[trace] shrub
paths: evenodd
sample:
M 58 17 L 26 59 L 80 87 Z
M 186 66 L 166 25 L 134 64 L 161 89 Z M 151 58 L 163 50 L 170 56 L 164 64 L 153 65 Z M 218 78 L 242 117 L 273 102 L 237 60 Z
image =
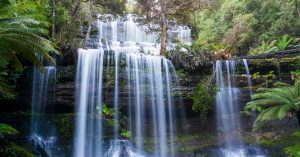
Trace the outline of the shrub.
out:
M 214 110 L 214 103 L 217 90 L 217 88 L 215 85 L 211 85 L 208 83 L 210 79 L 208 78 L 206 78 L 202 80 L 197 84 L 197 87 L 194 92 L 192 97 L 193 101 L 193 103 L 192 110 L 198 113 L 199 113 L 202 122 L 203 122 L 207 119 L 207 115 L 213 108 Z

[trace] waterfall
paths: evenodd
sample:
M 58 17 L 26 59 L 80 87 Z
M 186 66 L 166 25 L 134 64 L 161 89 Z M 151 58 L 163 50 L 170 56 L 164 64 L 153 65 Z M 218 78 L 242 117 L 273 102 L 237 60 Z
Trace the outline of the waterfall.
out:
M 52 115 L 48 115 L 52 113 L 51 101 L 54 100 L 55 90 L 56 68 L 53 66 L 46 66 L 44 72 L 39 71 L 35 66 L 34 73 L 32 91 L 32 103 L 31 134 L 31 139 L 36 147 L 42 148 L 48 156 L 55 156 L 55 142 L 56 144 L 55 127 L 53 121 Z
M 223 65 L 221 61 L 217 61 L 216 64 L 216 81 L 219 91 L 216 96 L 216 107 L 217 113 L 218 129 L 222 131 L 222 132 L 229 133 L 233 131 L 238 131 L 236 130 L 240 129 L 240 125 L 238 119 L 240 119 L 235 117 L 239 114 L 239 103 L 238 105 L 239 100 L 238 100 L 239 89 L 235 87 L 235 80 L 234 76 L 235 72 L 235 65 L 236 67 L 235 61 L 227 61 L 229 60 L 225 61 L 225 67 L 223 68 Z M 224 68 L 227 78 L 223 78 L 223 70 Z M 227 144 L 230 145 L 230 143 Z M 225 136 L 227 135 L 226 133 Z
M 257 157 L 263 157 L 265 156 L 259 147 L 253 148 L 246 148 L 243 142 L 243 139 L 240 133 L 241 129 L 240 118 L 240 110 L 241 106 L 240 102 L 241 92 L 239 88 L 236 83 L 236 70 L 237 64 L 244 66 L 245 72 L 246 72 L 249 91 L 250 95 L 252 92 L 252 85 L 251 78 L 248 65 L 246 60 L 243 60 L 241 65 L 237 60 L 230 60 L 222 61 L 218 60 L 215 65 L 216 79 L 216 83 L 219 90 L 216 96 L 216 106 L 217 126 L 220 133 L 220 137 L 222 137 L 224 141 L 224 145 L 219 150 L 222 157 L 246 157 L 250 156 Z M 251 149 L 252 154 L 249 156 L 249 149 Z
M 172 85 L 176 84 L 175 70 L 171 62 L 165 58 L 157 55 L 159 54 L 159 47 L 157 41 L 158 33 L 146 33 L 134 20 L 135 17 L 130 15 L 125 19 L 119 17 L 115 18 L 105 15 L 99 15 L 96 23 L 98 30 L 98 48 L 94 49 L 78 49 L 78 55 L 76 85 L 76 111 L 77 115 L 75 128 L 73 157 L 117 157 L 121 156 L 138 157 L 148 156 L 159 157 L 171 157 L 175 156 L 176 119 L 174 108 Z M 101 109 L 106 106 L 111 107 L 114 114 L 112 118 L 113 124 L 109 123 L 101 113 Z M 125 130 L 129 130 L 133 136 L 129 138 L 125 138 L 120 135 Z M 151 139 L 151 150 L 147 149 L 145 144 L 149 144 L 149 139 Z M 182 33 L 181 38 L 185 37 L 188 33 Z M 125 115 L 127 120 L 123 120 Z
M 249 91 L 250 97 L 253 93 L 252 88 L 252 82 L 250 73 L 248 64 L 246 59 L 243 59 L 243 63 L 245 68 L 247 80 Z

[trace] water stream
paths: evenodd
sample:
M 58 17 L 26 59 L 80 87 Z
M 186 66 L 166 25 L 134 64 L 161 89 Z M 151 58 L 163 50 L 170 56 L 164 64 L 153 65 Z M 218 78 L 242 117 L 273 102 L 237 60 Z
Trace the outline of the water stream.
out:
M 241 117 L 240 112 L 241 104 L 239 104 L 240 100 L 241 94 L 240 88 L 236 85 L 236 76 L 237 78 L 236 69 L 238 63 L 243 66 L 245 70 L 250 95 L 252 92 L 252 85 L 248 65 L 246 60 L 243 60 L 241 64 L 239 61 L 233 60 L 227 60 L 225 61 L 217 61 L 215 66 L 216 74 L 216 80 L 217 86 L 219 90 L 216 97 L 216 106 L 217 126 L 220 133 L 220 137 L 224 142 L 220 147 L 216 156 L 221 157 L 264 157 L 265 155 L 259 147 L 250 147 L 245 145 L 241 133 L 242 128 L 240 122 Z
M 55 156 L 56 144 L 56 133 L 55 127 L 53 123 L 53 119 L 51 115 L 53 110 L 52 109 L 51 104 L 55 97 L 55 90 L 56 68 L 53 66 L 46 66 L 44 71 L 42 72 L 36 68 L 34 68 L 34 73 L 32 91 L 32 109 L 31 114 L 32 112 L 31 125 L 31 135 L 30 140 L 34 142 L 35 147 L 39 147 L 50 157 Z

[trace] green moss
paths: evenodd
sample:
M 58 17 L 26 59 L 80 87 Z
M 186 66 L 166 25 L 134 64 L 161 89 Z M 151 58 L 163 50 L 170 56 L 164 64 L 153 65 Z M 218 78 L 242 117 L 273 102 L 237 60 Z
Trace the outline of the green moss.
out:
M 213 134 L 202 133 L 201 134 L 193 135 L 188 135 L 180 136 L 175 139 L 175 143 L 177 147 L 177 151 L 184 153 L 188 153 L 187 154 L 196 152 L 206 147 L 214 145 L 217 140 L 216 136 L 212 135 Z
M 270 140 L 266 139 L 262 139 L 258 141 L 258 144 L 264 146 L 273 146 L 277 145 L 277 142 L 279 142 L 273 139 L 268 139 Z
M 71 142 L 73 135 L 73 122 L 74 114 L 63 114 L 58 116 L 56 116 L 54 121 L 57 128 L 58 134 L 60 136 L 67 141 Z

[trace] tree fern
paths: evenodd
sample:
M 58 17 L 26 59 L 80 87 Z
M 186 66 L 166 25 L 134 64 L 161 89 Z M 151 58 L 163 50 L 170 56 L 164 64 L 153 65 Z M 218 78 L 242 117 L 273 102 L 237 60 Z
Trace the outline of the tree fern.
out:
M 288 112 L 299 111 L 300 109 L 300 81 L 297 81 L 293 86 L 280 82 L 274 84 L 274 88 L 263 88 L 258 90 L 258 93 L 254 94 L 251 101 L 247 103 L 245 109 L 246 113 L 250 114 L 251 111 L 255 110 L 260 112 L 256 119 L 254 123 L 254 129 L 257 129 L 264 122 L 273 120 L 277 119 L 281 119 L 285 118 Z
M 40 8 L 40 2 L 36 2 L 25 0 L 21 1 L 7 0 L 8 1 L 3 1 L 0 7 L 0 52 L 1 56 L 5 56 L 14 66 L 18 71 L 22 70 L 22 65 L 19 58 L 24 58 L 28 60 L 40 69 L 44 67 L 35 54 L 35 53 L 42 57 L 49 62 L 54 62 L 50 55 L 50 52 L 58 54 L 59 53 L 55 44 L 46 38 L 48 34 L 48 28 L 50 25 L 47 18 L 47 14 L 43 12 L 42 8 Z
M 19 72 L 23 70 L 22 60 L 26 60 L 33 63 L 34 65 L 40 69 L 43 69 L 43 64 L 38 57 L 42 57 L 46 61 L 49 63 L 54 62 L 54 61 L 50 55 L 50 53 L 60 54 L 59 53 L 58 49 L 54 43 L 47 38 L 49 33 L 50 21 L 49 17 L 50 13 L 50 8 L 47 0 L 31 1 L 33 0 L 0 0 L 0 57 L 1 55 L 0 68 L 1 66 L 0 73 L 8 73 L 8 67 L 12 67 L 14 71 L 18 71 Z M 14 97 L 13 91 L 9 83 L 9 75 L 0 75 L 0 93 L 1 97 L 10 98 Z
M 1 124 L 0 122 L 0 137 L 3 137 L 11 135 L 16 135 L 20 133 L 16 130 L 16 129 L 11 126 L 6 124 Z
M 279 50 L 286 50 L 292 43 L 294 39 L 288 36 L 289 35 L 285 35 L 281 37 L 278 41 L 276 46 L 277 46 Z

